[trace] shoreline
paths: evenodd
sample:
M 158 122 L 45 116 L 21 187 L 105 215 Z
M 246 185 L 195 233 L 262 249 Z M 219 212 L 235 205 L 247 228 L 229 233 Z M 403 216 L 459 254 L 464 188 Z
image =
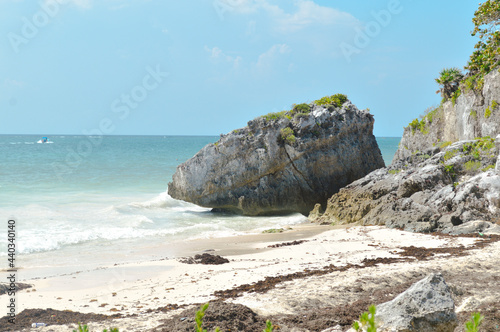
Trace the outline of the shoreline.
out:
M 158 309 L 169 305 L 188 306 L 224 298 L 219 291 L 241 290 L 238 295 L 225 297 L 225 302 L 245 305 L 260 315 L 295 315 L 303 312 L 310 307 L 331 305 L 341 303 L 348 304 L 360 295 L 342 291 L 340 300 L 331 290 L 336 288 L 343 289 L 350 285 L 361 284 L 364 289 L 373 291 L 379 284 L 367 285 L 359 280 L 370 278 L 385 278 L 385 284 L 399 284 L 404 278 L 412 279 L 428 270 L 440 270 L 465 268 L 477 261 L 483 264 L 500 253 L 500 242 L 492 243 L 483 250 L 466 250 L 470 256 L 459 256 L 458 251 L 473 245 L 482 239 L 467 237 L 450 237 L 416 233 L 410 233 L 378 226 L 323 226 L 315 224 L 305 224 L 286 232 L 273 234 L 256 234 L 225 238 L 191 241 L 176 249 L 187 257 L 207 251 L 211 254 L 220 255 L 229 259 L 230 263 L 219 265 L 186 264 L 177 259 L 164 259 L 104 266 L 97 269 L 42 279 L 24 281 L 35 287 L 18 292 L 18 313 L 25 309 L 41 309 L 70 310 L 80 313 L 104 314 L 108 315 L 117 314 L 128 316 L 111 322 L 88 324 L 95 330 L 117 326 L 122 331 L 139 331 L 152 330 L 175 311 L 165 313 Z M 403 248 L 410 246 L 421 248 L 439 248 L 429 261 L 406 256 Z M 245 285 L 253 286 L 278 276 L 290 276 L 264 289 L 249 292 L 244 290 Z M 267 246 L 299 240 L 306 240 L 298 244 L 272 248 Z M 67 331 L 74 327 L 50 325 L 50 331 Z M 500 273 L 497 263 L 489 273 Z M 321 270 L 330 265 L 339 270 Z M 0 304 L 5 301 L 7 295 L 0 295 Z M 454 261 L 452 265 L 446 267 L 448 261 Z M 488 295 L 479 300 L 488 300 Z

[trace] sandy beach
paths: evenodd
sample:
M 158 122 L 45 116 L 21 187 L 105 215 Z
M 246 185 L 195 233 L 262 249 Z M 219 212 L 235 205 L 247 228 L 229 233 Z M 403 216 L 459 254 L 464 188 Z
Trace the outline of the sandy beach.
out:
M 244 305 L 263 317 L 274 317 L 300 315 L 308 311 L 350 305 L 361 299 L 372 300 L 373 294 L 380 293 L 374 303 L 385 297 L 388 299 L 431 272 L 441 272 L 455 291 L 457 312 L 476 310 L 483 304 L 495 303 L 500 296 L 500 291 L 494 282 L 500 274 L 500 268 L 497 263 L 500 250 L 500 243 L 486 237 L 454 237 L 418 234 L 380 227 L 335 227 L 304 224 L 282 233 L 253 235 L 189 242 L 177 248 L 178 257 L 128 264 L 103 266 L 96 269 L 25 281 L 34 286 L 17 294 L 18 314 L 26 309 L 39 309 L 70 310 L 75 312 L 111 315 L 120 314 L 121 318 L 88 324 L 95 332 L 112 326 L 124 331 L 148 331 L 160 327 L 164 320 L 192 305 L 217 300 Z M 230 263 L 218 265 L 186 264 L 179 257 L 205 253 L 224 256 Z M 70 331 L 75 325 L 57 325 L 45 322 L 52 325 L 30 330 L 37 331 Z M 173 305 L 182 306 L 177 310 L 164 310 Z M 5 303 L 8 295 L 1 295 L 0 300 Z M 478 246 L 485 246 L 480 250 L 474 250 Z M 282 325 L 284 332 L 288 328 Z

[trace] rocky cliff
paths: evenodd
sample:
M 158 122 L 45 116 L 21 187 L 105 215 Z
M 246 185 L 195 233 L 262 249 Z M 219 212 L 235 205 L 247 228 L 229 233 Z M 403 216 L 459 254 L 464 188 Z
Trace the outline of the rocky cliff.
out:
M 455 91 L 450 99 L 437 108 L 427 113 L 421 120 L 416 119 L 406 128 L 398 149 L 391 165 L 387 168 L 377 170 L 347 186 L 331 197 L 323 216 L 317 208 L 310 213 L 310 219 L 324 223 L 345 224 L 349 223 L 386 225 L 412 231 L 427 232 L 438 231 L 455 234 L 477 232 L 500 233 L 500 161 L 497 161 L 500 147 L 500 128 L 500 72 L 496 69 L 479 79 L 474 75 L 462 81 L 459 89 Z
M 463 83 L 454 98 L 445 102 L 441 106 L 425 115 L 421 120 L 416 119 L 405 128 L 399 148 L 394 157 L 393 161 L 409 157 L 413 154 L 426 151 L 440 145 L 462 140 L 469 140 L 479 137 L 489 136 L 495 138 L 500 132 L 500 74 L 498 70 L 493 70 L 480 81 L 478 85 L 473 87 Z
M 365 225 L 382 225 L 420 232 L 429 232 L 440 231 L 446 233 L 457 234 L 477 232 L 489 233 L 500 233 L 500 177 L 496 169 L 499 143 L 489 138 L 468 141 L 460 141 L 443 148 L 434 148 L 431 155 L 420 153 L 415 154 L 409 159 L 397 161 L 387 168 L 379 169 L 343 188 L 328 201 L 327 209 L 323 215 L 311 215 L 311 219 L 319 222 L 341 224 L 355 223 Z
M 216 143 L 207 145 L 192 158 L 178 167 L 168 188 L 168 193 L 174 198 L 184 200 L 202 206 L 251 215 L 257 215 L 294 212 L 308 213 L 317 202 L 326 204 L 327 199 L 341 188 L 374 170 L 385 166 L 373 132 L 374 117 L 366 111 L 358 110 L 349 100 L 335 100 L 334 96 L 324 98 L 314 103 L 296 105 L 292 111 L 269 114 L 249 122 L 248 126 L 223 136 Z

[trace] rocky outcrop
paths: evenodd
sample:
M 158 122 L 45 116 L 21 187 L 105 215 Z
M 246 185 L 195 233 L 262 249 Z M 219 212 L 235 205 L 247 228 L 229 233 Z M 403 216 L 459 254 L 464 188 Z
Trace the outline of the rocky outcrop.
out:
M 482 139 L 457 142 L 447 147 L 435 148 L 424 153 L 418 153 L 409 158 L 393 163 L 390 167 L 377 170 L 347 186 L 331 197 L 324 214 L 311 219 L 319 222 L 341 224 L 353 223 L 365 225 L 381 225 L 413 231 L 424 232 L 440 231 L 455 234 L 478 232 L 487 233 L 500 233 L 500 177 L 495 170 L 498 152 L 492 139 Z
M 372 133 L 374 120 L 372 115 L 367 111 L 359 110 L 347 100 L 341 107 L 332 104 L 320 106 L 316 104 L 306 105 L 301 103 L 300 113 L 291 111 L 272 114 L 250 121 L 246 127 L 225 135 L 216 143 L 207 145 L 192 158 L 178 167 L 168 188 L 168 193 L 174 198 L 194 203 L 201 206 L 231 211 L 248 215 L 257 215 L 292 212 L 308 213 L 317 202 L 325 204 L 328 198 L 344 186 L 376 169 L 385 166 L 375 138 Z
M 458 319 L 454 311 L 455 307 L 450 289 L 443 278 L 441 274 L 432 274 L 411 286 L 408 290 L 398 296 L 391 301 L 382 304 L 377 307 L 376 320 L 378 320 L 378 331 L 417 332 L 426 332 L 430 331 L 441 332 L 453 332 L 458 324 Z
M 447 142 L 453 142 L 463 140 L 469 140 L 479 137 L 496 137 L 500 132 L 500 74 L 498 70 L 494 70 L 485 76 L 481 90 L 470 88 L 462 84 L 460 88 L 461 93 L 457 98 L 447 101 L 437 109 L 430 112 L 419 121 L 415 121 L 405 128 L 400 145 L 394 157 L 393 162 L 410 157 L 413 154 L 433 148 Z
M 400 294 L 392 300 L 381 304 L 376 307 L 375 320 L 377 331 L 384 332 L 453 332 L 458 325 L 458 320 L 455 311 L 455 306 L 450 288 L 446 283 L 441 273 L 433 273 L 414 284 L 404 292 Z M 355 332 L 354 328 L 350 328 L 347 332 Z M 334 327 L 330 331 L 336 331 Z M 330 329 L 321 331 L 328 332 Z

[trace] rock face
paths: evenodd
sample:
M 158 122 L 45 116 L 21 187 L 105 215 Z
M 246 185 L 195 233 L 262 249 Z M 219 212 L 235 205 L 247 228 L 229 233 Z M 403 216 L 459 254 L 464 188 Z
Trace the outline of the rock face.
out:
M 426 232 L 441 231 L 456 234 L 479 232 L 500 233 L 500 164 L 497 160 L 500 146 L 500 134 L 495 143 L 494 139 L 500 132 L 500 74 L 498 70 L 494 70 L 485 76 L 481 89 L 474 88 L 468 89 L 465 83 L 460 86 L 461 93 L 429 113 L 421 120 L 416 119 L 406 128 L 398 149 L 391 165 L 387 168 L 378 170 L 344 188 L 329 199 L 325 213 L 321 216 L 316 210 L 310 219 L 322 222 L 344 224 L 349 223 L 386 225 L 412 231 Z
M 435 112 L 424 118 L 422 127 L 417 129 L 410 126 L 406 127 L 398 150 L 394 157 L 393 162 L 398 160 L 407 158 L 420 151 L 430 149 L 442 142 L 453 142 L 463 140 L 470 140 L 475 138 L 488 136 L 495 137 L 500 133 L 500 74 L 498 70 L 494 70 L 484 77 L 484 83 L 481 90 L 477 91 L 461 86 L 462 93 L 454 102 L 450 100 L 446 102 Z
M 192 158 L 178 167 L 168 188 L 168 193 L 174 198 L 194 203 L 201 206 L 231 211 L 248 215 L 259 215 L 292 212 L 300 212 L 306 214 L 319 202 L 325 204 L 328 198 L 344 186 L 376 169 L 385 166 L 373 132 L 373 116 L 366 111 L 359 110 L 348 101 L 341 106 L 310 104 L 308 112 L 275 114 L 271 116 L 261 117 L 249 122 L 248 126 L 221 137 L 218 142 L 206 146 Z
M 500 233 L 500 176 L 494 171 L 498 153 L 491 138 L 471 141 L 461 141 L 444 148 L 435 148 L 427 153 L 419 153 L 409 158 L 393 163 L 390 167 L 377 170 L 345 187 L 332 196 L 323 215 L 310 218 L 317 222 L 342 224 L 355 223 L 364 225 L 375 224 L 421 232 L 441 231 L 447 233 L 456 234 L 478 232 Z
M 441 274 L 432 274 L 411 286 L 408 290 L 398 296 L 391 301 L 382 304 L 378 306 L 376 315 L 379 325 L 378 331 L 417 332 L 426 332 L 430 331 L 441 332 L 453 332 L 458 324 L 458 320 L 453 308 L 455 308 L 450 289 L 445 282 Z

